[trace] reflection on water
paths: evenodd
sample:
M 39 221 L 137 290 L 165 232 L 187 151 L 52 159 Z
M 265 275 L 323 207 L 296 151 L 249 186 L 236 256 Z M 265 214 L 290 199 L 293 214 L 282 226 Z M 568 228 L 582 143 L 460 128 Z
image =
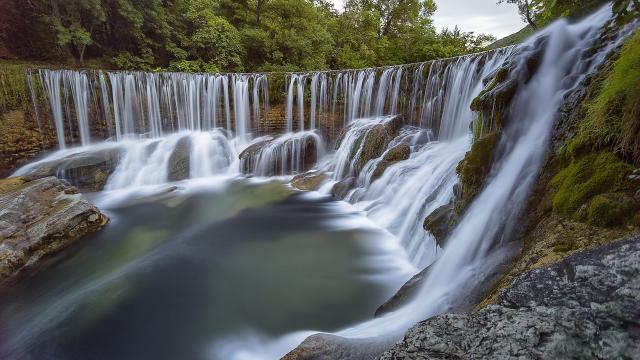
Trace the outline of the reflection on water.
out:
M 102 231 L 53 259 L 41 272 L 0 293 L 0 356 L 21 359 L 194 359 L 215 357 L 207 348 L 225 338 L 248 331 L 274 336 L 309 328 L 331 331 L 371 317 L 376 308 L 408 277 L 412 269 L 394 239 L 343 203 L 308 194 L 294 194 L 279 182 L 250 183 L 246 180 L 227 180 L 223 186 L 209 187 L 187 183 L 179 184 L 177 190 L 152 196 L 125 196 L 131 200 L 110 204 L 107 210 L 112 220 Z M 102 203 L 118 194 L 103 194 Z

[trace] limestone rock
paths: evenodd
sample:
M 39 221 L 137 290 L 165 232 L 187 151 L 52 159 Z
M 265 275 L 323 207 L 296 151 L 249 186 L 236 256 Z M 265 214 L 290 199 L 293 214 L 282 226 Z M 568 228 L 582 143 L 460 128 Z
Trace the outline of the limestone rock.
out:
M 76 189 L 65 184 L 54 176 L 33 180 L 27 177 L 19 177 L 0 180 L 0 284 L 36 266 L 40 261 L 64 248 L 84 236 L 98 230 L 108 221 L 107 217 L 78 193 Z
M 121 155 L 121 149 L 108 149 L 81 153 L 72 155 L 61 159 L 45 162 L 37 165 L 24 175 L 31 178 L 42 178 L 52 176 L 56 176 L 66 180 L 83 192 L 94 192 L 103 190 L 107 182 L 108 178 L 115 170 L 119 162 Z
M 492 305 L 471 314 L 447 314 L 434 317 L 413 327 L 397 345 L 383 355 L 380 359 L 485 359 L 489 358 L 512 359 L 565 359 L 569 358 L 634 359 L 640 354 L 640 333 L 637 329 L 640 320 L 640 236 L 631 239 L 573 255 L 555 265 L 531 271 L 518 278 L 511 287 L 501 291 L 497 305 Z

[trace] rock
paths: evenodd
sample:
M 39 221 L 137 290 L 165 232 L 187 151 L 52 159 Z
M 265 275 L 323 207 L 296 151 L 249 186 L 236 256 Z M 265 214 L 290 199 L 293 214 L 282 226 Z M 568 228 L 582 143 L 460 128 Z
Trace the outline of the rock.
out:
M 640 236 L 571 256 L 552 266 L 531 271 L 518 278 L 511 287 L 502 291 L 497 304 L 489 306 L 472 314 L 448 314 L 437 316 L 422 322 L 410 329 L 404 339 L 383 355 L 380 359 L 486 359 L 491 358 L 512 359 L 635 359 L 640 353 L 640 280 Z
M 356 173 L 360 173 L 364 167 L 368 162 L 381 156 L 388 144 L 392 140 L 384 125 L 378 124 L 368 131 L 365 134 L 361 142 L 359 142 L 359 148 L 353 153 L 354 163 Z
M 376 339 L 349 339 L 329 334 L 317 334 L 311 336 L 306 339 L 297 347 L 282 358 L 282 360 L 374 360 L 386 349 L 392 345 L 387 341 Z
M 335 198 L 342 199 L 346 197 L 349 192 L 353 187 L 356 183 L 356 179 L 352 177 L 343 180 L 339 182 L 334 185 L 331 191 L 331 193 Z
M 425 218 L 423 226 L 425 230 L 430 232 L 435 238 L 438 245 L 443 248 L 446 240 L 451 230 L 454 228 L 458 221 L 458 216 L 455 210 L 454 202 L 450 203 L 440 207 L 433 211 L 430 215 Z
M 409 159 L 411 150 L 409 144 L 401 143 L 390 149 L 386 152 L 382 160 L 377 164 L 376 168 L 373 173 L 372 178 L 374 180 L 382 176 L 388 167 L 398 162 L 403 161 Z
M 291 181 L 291 185 L 296 188 L 303 191 L 314 191 L 319 189 L 322 184 L 328 177 L 325 173 L 317 171 L 311 171 L 306 173 L 295 176 Z
M 179 181 L 187 179 L 190 177 L 190 156 L 191 146 L 192 146 L 190 137 L 186 136 L 178 141 L 172 154 L 169 159 L 168 166 L 168 181 Z
M 19 177 L 0 180 L 0 283 L 10 280 L 36 266 L 45 258 L 61 250 L 84 236 L 100 229 L 109 219 L 74 190 L 55 177 L 48 177 L 34 180 L 27 177 Z
M 388 300 L 379 307 L 375 312 L 375 317 L 379 317 L 383 315 L 394 311 L 411 301 L 413 297 L 418 291 L 423 281 L 427 275 L 432 266 L 429 266 L 415 275 L 408 281 Z
M 94 192 L 103 190 L 107 182 L 108 178 L 115 170 L 119 162 L 121 154 L 121 149 L 108 149 L 81 153 L 61 159 L 43 163 L 38 165 L 23 175 L 34 179 L 55 176 L 63 178 L 83 192 Z
M 456 207 L 456 211 L 460 214 L 463 210 L 481 190 L 486 178 L 491 170 L 494 159 L 494 152 L 500 137 L 500 133 L 494 133 L 474 142 L 470 151 L 466 154 L 464 159 L 458 165 L 456 170 L 460 177 L 461 195 L 457 198 Z
M 260 153 L 265 146 L 271 143 L 275 139 L 272 137 L 268 137 L 265 139 L 257 142 L 249 146 L 239 154 L 239 159 L 241 163 L 241 171 L 245 174 L 250 174 L 253 172 L 255 159 L 257 159 Z
M 286 135 L 275 139 L 270 137 L 251 145 L 240 154 L 241 170 L 246 174 L 251 174 L 259 176 L 269 176 L 293 174 L 306 171 L 314 167 L 318 159 L 321 145 L 321 140 L 317 134 L 300 134 L 302 135 L 289 137 Z

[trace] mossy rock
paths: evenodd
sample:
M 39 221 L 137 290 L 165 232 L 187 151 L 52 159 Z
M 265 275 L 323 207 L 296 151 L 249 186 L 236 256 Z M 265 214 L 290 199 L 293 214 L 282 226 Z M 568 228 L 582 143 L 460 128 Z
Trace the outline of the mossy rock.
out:
M 627 176 L 634 170 L 632 166 L 624 162 L 611 152 L 604 151 L 587 155 L 573 161 L 553 178 L 550 184 L 551 191 L 553 191 L 552 204 L 553 211 L 564 215 L 574 216 L 579 209 L 597 195 L 608 193 L 630 191 L 633 185 Z
M 382 176 L 388 167 L 393 165 L 401 161 L 409 159 L 411 150 L 409 145 L 404 143 L 395 146 L 386 152 L 383 158 L 377 165 L 372 175 L 373 180 L 377 179 Z
M 590 202 L 584 206 L 584 210 L 581 209 L 579 217 L 584 219 L 588 223 L 595 226 L 606 227 L 610 227 L 618 225 L 622 225 L 633 220 L 636 211 L 640 208 L 640 204 L 632 197 L 628 194 L 624 193 L 609 193 L 595 196 Z
M 460 178 L 461 188 L 461 195 L 456 207 L 457 212 L 460 213 L 479 191 L 483 185 L 486 178 L 491 170 L 494 160 L 494 151 L 499 139 L 499 133 L 493 133 L 482 139 L 476 141 L 472 146 L 471 150 L 466 154 L 464 159 L 457 165 L 457 172 Z
M 360 149 L 356 152 L 355 167 L 355 171 L 359 173 L 369 161 L 377 158 L 381 156 L 385 150 L 386 147 L 391 140 L 388 132 L 384 125 L 380 124 L 375 126 L 367 132 L 362 141 Z

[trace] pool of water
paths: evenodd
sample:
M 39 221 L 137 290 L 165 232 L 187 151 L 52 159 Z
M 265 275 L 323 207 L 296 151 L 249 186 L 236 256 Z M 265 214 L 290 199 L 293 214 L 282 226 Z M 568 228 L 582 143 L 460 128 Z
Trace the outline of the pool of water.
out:
M 212 179 L 216 186 L 208 186 L 207 181 L 177 184 L 172 189 L 98 194 L 93 198 L 111 218 L 111 222 L 100 232 L 80 242 L 49 261 L 40 271 L 17 284 L 0 290 L 0 358 L 20 359 L 221 359 L 214 348 L 235 335 L 249 332 L 271 337 L 306 329 L 333 331 L 372 317 L 375 310 L 410 276 L 413 269 L 394 238 L 347 204 L 315 194 L 295 193 L 277 180 L 261 182 L 239 179 Z

